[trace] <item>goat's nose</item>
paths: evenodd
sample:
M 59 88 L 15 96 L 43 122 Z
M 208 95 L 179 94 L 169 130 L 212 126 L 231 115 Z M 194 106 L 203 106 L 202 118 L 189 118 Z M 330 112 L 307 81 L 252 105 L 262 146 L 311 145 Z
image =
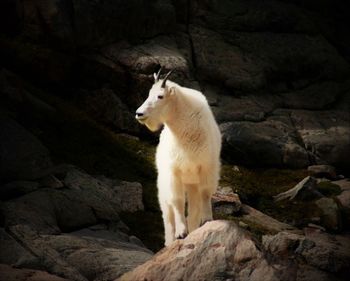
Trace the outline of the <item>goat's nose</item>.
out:
M 145 114 L 138 112 L 136 112 L 136 116 L 139 117 L 143 116 Z

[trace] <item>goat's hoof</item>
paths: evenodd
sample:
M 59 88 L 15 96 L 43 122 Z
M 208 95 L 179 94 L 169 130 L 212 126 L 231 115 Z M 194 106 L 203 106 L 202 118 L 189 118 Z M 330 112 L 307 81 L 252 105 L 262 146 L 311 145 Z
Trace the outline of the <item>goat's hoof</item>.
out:
M 176 239 L 182 239 L 186 238 L 188 234 L 185 232 L 176 236 Z

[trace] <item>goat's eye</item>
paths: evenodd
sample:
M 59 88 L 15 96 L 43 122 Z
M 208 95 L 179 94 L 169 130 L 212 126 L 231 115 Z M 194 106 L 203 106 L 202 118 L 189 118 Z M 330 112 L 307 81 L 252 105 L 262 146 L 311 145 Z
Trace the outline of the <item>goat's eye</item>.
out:
M 164 97 L 165 96 L 159 95 L 158 94 L 158 99 L 163 99 Z

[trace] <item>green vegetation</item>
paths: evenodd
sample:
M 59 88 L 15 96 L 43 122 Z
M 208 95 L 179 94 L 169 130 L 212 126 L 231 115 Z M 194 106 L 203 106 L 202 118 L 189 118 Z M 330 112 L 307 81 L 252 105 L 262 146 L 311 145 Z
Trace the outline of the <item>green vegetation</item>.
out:
M 333 196 L 339 195 L 341 192 L 341 188 L 337 185 L 329 181 L 326 181 L 318 183 L 317 188 L 323 195 L 328 197 Z
M 242 202 L 247 204 L 285 223 L 296 224 L 302 223 L 306 213 L 311 214 L 313 213 L 314 206 L 311 202 L 287 201 L 275 202 L 272 197 L 293 187 L 305 177 L 307 176 L 307 171 L 303 170 L 279 169 L 249 169 L 242 167 L 233 167 L 229 165 L 222 165 L 221 185 L 231 186 L 234 192 L 238 193 Z M 257 232 L 262 231 L 248 223 L 249 226 L 253 229 L 257 229 Z

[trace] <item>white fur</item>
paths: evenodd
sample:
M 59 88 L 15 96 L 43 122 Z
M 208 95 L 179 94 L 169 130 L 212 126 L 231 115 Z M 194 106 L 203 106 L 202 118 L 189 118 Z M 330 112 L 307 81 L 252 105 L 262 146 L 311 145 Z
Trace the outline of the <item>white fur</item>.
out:
M 161 81 L 155 83 L 150 91 L 149 96 L 142 106 L 136 112 L 143 113 L 143 117 L 136 117 L 139 121 L 147 126 L 150 130 L 154 131 L 160 128 L 161 124 L 164 124 L 156 154 L 156 164 L 158 171 L 158 195 L 164 221 L 165 235 L 165 246 L 169 245 L 176 238 L 181 238 L 212 218 L 211 196 L 216 190 L 218 184 L 220 169 L 220 163 L 221 137 L 219 129 L 205 97 L 198 91 L 180 86 L 173 82 L 167 80 L 165 89 L 161 88 Z M 185 202 L 187 194 L 188 209 L 187 224 L 185 216 Z M 161 99 L 157 96 L 164 97 Z

